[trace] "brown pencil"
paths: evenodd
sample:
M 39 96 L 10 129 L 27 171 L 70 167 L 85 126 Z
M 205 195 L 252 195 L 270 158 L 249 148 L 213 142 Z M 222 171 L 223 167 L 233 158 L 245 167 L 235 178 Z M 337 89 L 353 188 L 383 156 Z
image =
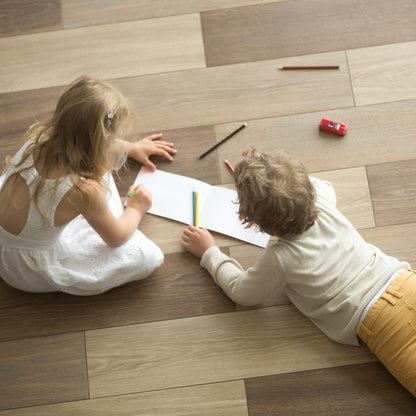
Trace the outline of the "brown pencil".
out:
M 284 66 L 279 68 L 282 70 L 303 70 L 314 69 L 312 70 L 321 69 L 339 69 L 339 65 L 328 65 L 324 66 Z

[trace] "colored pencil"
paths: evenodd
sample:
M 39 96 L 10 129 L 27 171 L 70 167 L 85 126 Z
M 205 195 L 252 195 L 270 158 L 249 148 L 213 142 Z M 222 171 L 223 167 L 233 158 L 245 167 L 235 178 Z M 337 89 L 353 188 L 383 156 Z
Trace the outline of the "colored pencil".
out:
M 248 123 L 244 123 L 244 124 L 227 136 L 218 143 L 206 151 L 206 152 L 199 156 L 199 159 L 201 159 L 214 150 L 219 146 L 236 134 L 248 125 Z
M 311 69 L 315 70 L 326 69 L 339 69 L 339 65 L 327 65 L 323 66 L 283 66 L 279 68 L 282 70 L 306 70 Z
M 196 200 L 195 217 L 195 227 L 198 228 L 199 228 L 199 194 L 200 193 L 196 192 Z
M 197 228 L 199 227 L 199 217 L 198 213 L 199 209 L 199 195 L 198 191 L 194 190 L 193 191 L 193 226 Z
M 232 173 L 234 173 L 234 169 L 230 162 L 228 160 L 224 160 L 225 163 Z

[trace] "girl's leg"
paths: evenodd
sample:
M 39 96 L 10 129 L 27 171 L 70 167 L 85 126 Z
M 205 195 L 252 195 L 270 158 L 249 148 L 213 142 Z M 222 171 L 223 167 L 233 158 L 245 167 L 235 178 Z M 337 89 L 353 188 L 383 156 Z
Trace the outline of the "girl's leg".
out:
M 369 311 L 360 328 L 359 335 L 369 348 L 397 380 L 416 397 L 416 272 L 408 270 L 400 274 Z

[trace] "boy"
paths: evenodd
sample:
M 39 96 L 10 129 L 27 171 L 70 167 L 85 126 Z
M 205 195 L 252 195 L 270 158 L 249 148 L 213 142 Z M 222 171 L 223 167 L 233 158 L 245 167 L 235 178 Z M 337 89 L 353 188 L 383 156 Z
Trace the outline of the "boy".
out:
M 340 343 L 359 345 L 358 336 L 396 378 L 416 397 L 416 273 L 410 270 L 410 265 L 383 253 L 376 247 L 365 242 L 349 221 L 337 210 L 335 193 L 330 183 L 309 177 L 306 168 L 283 152 L 272 155 L 258 152 L 252 149 L 245 152 L 242 159 L 235 167 L 235 183 L 239 200 L 239 217 L 248 226 L 256 224 L 262 231 L 278 237 L 278 241 L 269 247 L 253 266 L 244 271 L 238 262 L 224 254 L 217 248 L 211 235 L 207 230 L 189 227 L 183 233 L 182 246 L 193 254 L 201 258 L 201 267 L 206 268 L 215 281 L 234 302 L 247 306 L 260 303 L 275 289 L 282 288 L 293 304 L 330 338 Z

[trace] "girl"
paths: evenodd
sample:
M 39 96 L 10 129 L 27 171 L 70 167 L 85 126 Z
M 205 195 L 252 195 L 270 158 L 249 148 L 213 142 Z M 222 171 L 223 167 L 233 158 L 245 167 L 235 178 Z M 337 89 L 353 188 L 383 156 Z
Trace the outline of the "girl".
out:
M 359 337 L 388 369 L 412 394 L 416 397 L 416 273 L 410 269 L 410 265 L 384 253 L 374 246 L 365 242 L 349 221 L 337 210 L 335 193 L 330 183 L 309 177 L 305 167 L 282 152 L 276 155 L 260 154 L 251 149 L 236 166 L 234 175 L 239 201 L 239 215 L 243 222 L 249 225 L 256 224 L 263 231 L 279 238 L 276 244 L 269 246 L 253 267 L 245 270 L 233 259 L 224 254 L 217 248 L 211 235 L 207 230 L 190 227 L 183 232 L 182 245 L 193 254 L 201 258 L 201 266 L 207 269 L 215 281 L 231 299 L 240 304 L 251 305 L 260 303 L 275 289 L 282 288 L 296 307 L 330 338 L 340 343 L 359 345 Z
M 36 292 L 60 291 L 76 295 L 92 295 L 101 293 L 127 282 L 145 278 L 163 262 L 163 254 L 157 246 L 136 229 L 151 204 L 151 194 L 142 186 L 130 187 L 129 193 L 136 192 L 128 198 L 125 211 L 110 171 L 121 167 L 128 155 L 154 170 L 155 166 L 149 160 L 150 155 L 160 155 L 171 161 L 176 151 L 171 143 L 160 141 L 161 134 L 150 136 L 136 142 L 130 143 L 121 139 L 129 127 L 133 116 L 131 108 L 121 93 L 111 86 L 99 80 L 83 77 L 74 81 L 65 91 L 59 100 L 53 116 L 49 121 L 32 126 L 27 133 L 27 141 L 14 157 L 0 181 L 0 275 L 8 284 L 23 291 Z

